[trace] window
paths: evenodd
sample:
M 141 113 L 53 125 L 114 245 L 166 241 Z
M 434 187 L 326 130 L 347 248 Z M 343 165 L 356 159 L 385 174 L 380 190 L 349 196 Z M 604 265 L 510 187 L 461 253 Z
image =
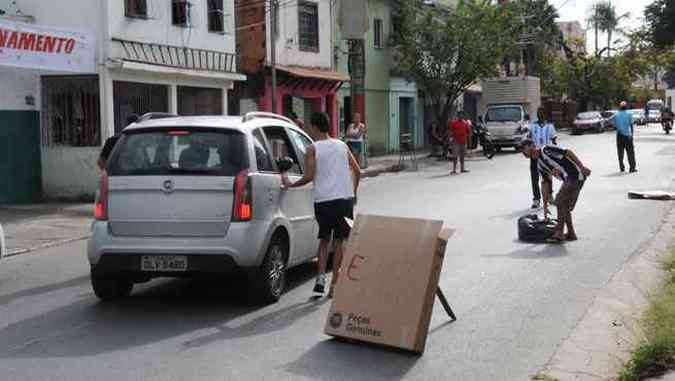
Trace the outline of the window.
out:
M 99 83 L 98 76 L 48 76 L 42 78 L 43 111 L 41 115 L 42 119 L 42 140 L 45 145 L 95 146 L 101 145 L 101 129 Z
M 292 144 L 287 135 L 284 128 L 280 127 L 265 127 L 264 131 L 272 150 L 272 158 L 276 161 L 283 158 L 289 157 L 294 161 L 294 165 L 289 172 L 293 174 L 301 174 L 302 172 L 298 159 L 293 148 Z
M 382 48 L 383 46 L 382 42 L 383 34 L 383 20 L 381 19 L 374 19 L 374 47 L 377 48 Z
M 308 2 L 298 2 L 299 38 L 299 49 L 303 51 L 319 52 L 318 22 L 318 8 L 316 3 Z
M 130 115 L 134 114 L 139 116 L 149 112 L 168 112 L 169 104 L 169 99 L 168 86 L 164 85 L 131 82 L 113 81 L 113 100 L 115 127 L 115 134 L 123 130 L 127 125 L 127 121 Z
M 191 3 L 187 1 L 183 0 L 172 0 L 172 24 L 179 26 L 187 27 L 189 22 L 190 14 Z
M 224 21 L 223 0 L 207 0 L 208 11 L 208 28 L 209 32 L 221 33 L 225 33 L 224 26 Z
M 271 156 L 266 145 L 265 140 L 260 130 L 256 130 L 253 132 L 254 142 L 253 140 L 256 159 L 257 167 L 259 171 L 266 171 L 270 172 L 275 171 Z
M 147 0 L 125 0 L 125 16 L 132 18 L 147 18 Z
M 110 175 L 162 175 L 177 174 L 223 176 L 235 176 L 248 166 L 245 139 L 244 135 L 236 131 L 221 132 L 199 129 L 183 129 L 176 127 L 170 130 L 166 130 L 124 134 L 117 145 L 109 166 Z
M 178 114 L 186 116 L 191 115 L 223 115 L 223 90 L 219 88 L 206 88 L 182 86 L 177 86 L 178 110 Z
M 288 129 L 288 132 L 291 139 L 294 143 L 297 150 L 299 164 L 304 170 L 305 158 L 308 149 L 313 143 L 305 136 L 296 131 Z

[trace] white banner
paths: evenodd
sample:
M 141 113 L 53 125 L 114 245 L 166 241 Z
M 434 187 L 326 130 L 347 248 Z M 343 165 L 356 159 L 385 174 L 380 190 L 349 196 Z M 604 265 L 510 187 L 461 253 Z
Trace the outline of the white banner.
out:
M 38 69 L 54 71 L 64 71 L 82 73 L 96 73 L 95 53 L 96 45 L 95 35 L 91 31 L 80 29 L 68 29 L 15 22 L 0 21 L 0 66 L 11 66 L 29 69 Z

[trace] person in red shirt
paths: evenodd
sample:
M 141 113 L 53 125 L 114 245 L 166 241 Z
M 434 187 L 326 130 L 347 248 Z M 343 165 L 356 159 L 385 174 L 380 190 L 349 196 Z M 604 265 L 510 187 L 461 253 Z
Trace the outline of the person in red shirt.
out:
M 460 169 L 461 173 L 470 172 L 465 167 L 465 158 L 467 150 L 467 147 L 471 131 L 471 127 L 467 120 L 467 114 L 463 111 L 459 113 L 459 117 L 450 123 L 449 128 L 450 135 L 452 138 L 452 143 L 453 169 L 451 174 L 456 174 L 457 164 L 458 158 L 460 162 Z

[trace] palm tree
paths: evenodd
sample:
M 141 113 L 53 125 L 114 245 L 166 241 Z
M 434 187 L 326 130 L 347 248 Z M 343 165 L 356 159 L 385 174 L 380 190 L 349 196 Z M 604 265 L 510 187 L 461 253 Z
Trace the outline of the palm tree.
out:
M 607 56 L 610 57 L 612 48 L 612 37 L 615 32 L 624 33 L 619 27 L 620 21 L 631 16 L 627 13 L 617 16 L 616 7 L 611 2 L 610 0 L 602 0 L 595 3 L 592 7 L 593 15 L 589 21 L 595 31 L 595 47 L 596 55 L 599 54 L 598 50 L 599 46 L 598 39 L 598 31 L 601 31 L 607 34 Z
M 599 7 L 599 3 L 594 3 L 591 7 L 590 12 L 591 16 L 588 20 L 589 27 L 593 28 L 595 37 L 595 54 L 598 55 L 599 45 L 599 32 L 600 26 Z

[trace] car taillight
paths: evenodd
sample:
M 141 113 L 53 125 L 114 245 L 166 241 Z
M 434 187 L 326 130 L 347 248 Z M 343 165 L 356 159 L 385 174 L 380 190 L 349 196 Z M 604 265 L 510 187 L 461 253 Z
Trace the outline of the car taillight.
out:
M 108 220 L 108 205 L 109 183 L 109 179 L 106 171 L 104 170 L 101 175 L 100 180 L 100 184 L 99 195 L 95 205 L 95 219 L 98 220 L 104 221 Z
M 236 176 L 234 184 L 234 193 L 233 212 L 232 221 L 238 222 L 245 221 L 250 221 L 252 217 L 252 197 L 251 182 L 249 176 L 248 170 L 243 170 Z

